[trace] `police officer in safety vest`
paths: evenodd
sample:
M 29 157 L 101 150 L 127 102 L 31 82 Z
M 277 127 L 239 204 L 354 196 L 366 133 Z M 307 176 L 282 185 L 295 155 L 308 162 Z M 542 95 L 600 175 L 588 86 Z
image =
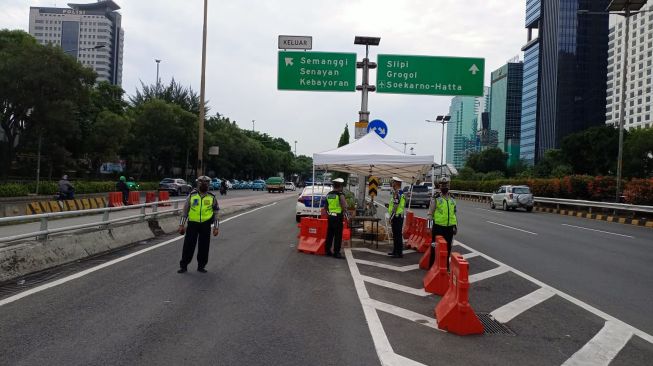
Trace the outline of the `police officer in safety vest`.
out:
M 435 239 L 438 235 L 443 237 L 447 244 L 448 255 L 447 260 L 447 268 L 449 271 L 449 260 L 451 253 L 453 238 L 457 233 L 456 203 L 449 193 L 449 182 L 448 178 L 444 177 L 440 180 L 440 194 L 435 196 L 431 199 L 428 217 L 433 219 L 432 236 L 432 247 L 429 265 L 433 265 L 435 258 Z
M 403 237 L 402 231 L 404 219 L 405 201 L 405 197 L 401 188 L 402 180 L 397 177 L 392 177 L 392 195 L 388 207 L 388 212 L 392 230 L 393 240 L 393 251 L 387 254 L 395 258 L 399 258 L 403 257 Z
M 206 176 L 202 176 L 197 179 L 198 185 L 198 189 L 192 191 L 186 200 L 183 211 L 178 231 L 181 235 L 186 234 L 183 247 L 182 256 L 178 273 L 186 273 L 188 264 L 192 261 L 196 243 L 198 247 L 197 261 L 198 265 L 197 270 L 202 273 L 207 273 L 205 267 L 208 261 L 209 247 L 210 243 L 211 227 L 213 224 L 213 235 L 217 236 L 219 232 L 219 224 L 218 215 L 219 207 L 216 197 L 209 190 L 210 178 Z M 187 229 L 184 227 L 187 221 Z
M 342 240 L 343 228 L 343 218 L 348 218 L 347 203 L 343 191 L 343 186 L 344 180 L 340 178 L 332 180 L 334 189 L 326 195 L 326 204 L 325 209 L 328 216 L 328 224 L 326 242 L 326 255 L 336 258 L 343 258 L 340 252 Z

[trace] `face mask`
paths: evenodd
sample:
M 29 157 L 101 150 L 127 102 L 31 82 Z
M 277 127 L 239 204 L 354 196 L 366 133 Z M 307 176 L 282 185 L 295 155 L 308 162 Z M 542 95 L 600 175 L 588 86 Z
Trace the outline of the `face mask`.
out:
M 449 189 L 450 188 L 444 187 L 440 189 L 443 194 L 444 194 L 448 193 Z
M 204 184 L 200 184 L 199 188 L 200 192 L 202 192 L 203 193 L 208 191 L 208 185 L 203 183 Z

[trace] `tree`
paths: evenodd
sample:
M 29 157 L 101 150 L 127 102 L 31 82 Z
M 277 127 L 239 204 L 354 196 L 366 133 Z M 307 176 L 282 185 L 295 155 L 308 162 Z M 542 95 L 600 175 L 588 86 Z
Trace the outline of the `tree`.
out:
M 96 76 L 93 70 L 84 67 L 57 47 L 38 45 L 33 37 L 22 31 L 0 30 L 0 105 L 0 126 L 4 133 L 6 141 L 4 144 L 2 173 L 7 174 L 16 150 L 27 144 L 28 139 L 19 139 L 20 134 L 26 134 L 31 129 L 39 129 L 32 135 L 50 137 L 54 134 L 64 132 L 69 140 L 76 131 L 76 127 L 68 124 L 77 120 L 78 107 L 88 96 L 88 91 Z M 62 143 L 55 146 L 68 151 Z
M 648 178 L 653 177 L 653 129 L 643 129 L 631 130 L 628 134 L 624 142 L 623 171 L 625 176 L 629 177 Z
M 616 171 L 616 159 L 618 152 L 619 131 L 611 126 L 597 126 L 566 136 L 562 141 L 561 148 L 564 158 L 572 168 L 574 174 L 603 175 L 613 175 Z
M 90 146 L 89 153 L 93 171 L 98 171 L 103 162 L 118 160 L 120 152 L 128 139 L 131 125 L 130 121 L 127 117 L 108 110 L 102 110 L 98 115 L 89 134 L 86 139 L 87 145 Z
M 199 116 L 200 102 L 199 95 L 190 87 L 185 87 L 178 83 L 173 78 L 168 86 L 162 86 L 161 84 L 147 85 L 141 82 L 141 90 L 136 89 L 136 94 L 128 99 L 133 107 L 137 107 L 147 102 L 155 99 L 159 99 L 171 104 L 175 104 L 189 112 Z M 208 101 L 205 101 L 205 111 L 207 114 L 209 110 Z
M 566 167 L 557 169 L 558 172 L 562 170 L 566 170 L 569 165 L 567 161 L 565 153 L 561 150 L 557 149 L 552 149 L 545 152 L 544 156 L 536 163 L 533 169 L 533 173 L 535 177 L 542 178 L 546 178 L 552 176 L 552 172 L 559 167 Z
M 508 154 L 505 153 L 498 148 L 490 148 L 478 153 L 472 153 L 466 160 L 466 166 L 472 169 L 476 172 L 485 173 L 496 171 L 502 172 L 504 175 L 507 171 L 507 164 Z
M 346 125 L 343 132 L 341 133 L 338 144 L 338 148 L 346 145 L 349 144 L 350 136 L 348 127 L 348 123 Z M 349 177 L 349 174 L 340 172 L 336 172 L 332 175 L 334 179 L 341 178 L 345 181 L 345 186 L 347 182 Z

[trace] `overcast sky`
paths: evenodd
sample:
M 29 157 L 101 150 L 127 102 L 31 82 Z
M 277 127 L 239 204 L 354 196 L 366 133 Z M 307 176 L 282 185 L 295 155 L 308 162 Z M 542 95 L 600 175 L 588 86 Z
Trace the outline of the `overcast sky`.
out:
M 286 139 L 292 144 L 297 139 L 297 153 L 309 155 L 335 148 L 345 124 L 349 124 L 352 139 L 360 105 L 360 92 L 306 92 L 277 90 L 277 35 L 312 35 L 314 51 L 357 52 L 359 59 L 364 57 L 364 47 L 353 45 L 354 35 L 381 36 L 380 46 L 372 48 L 370 59 L 375 62 L 377 53 L 392 54 L 481 57 L 486 59 L 485 85 L 489 85 L 490 72 L 520 53 L 520 49 L 527 39 L 524 27 L 525 0 L 332 0 L 324 1 L 290 0 L 243 0 L 221 1 L 209 0 L 207 75 L 207 95 L 213 115 L 217 112 L 234 120 L 243 128 L 251 129 L 254 119 L 256 130 Z M 156 78 L 156 65 L 154 59 L 162 59 L 160 74 L 164 83 L 173 78 L 199 91 L 201 58 L 202 0 L 115 0 L 121 7 L 125 32 L 123 87 L 130 96 L 141 82 L 154 83 Z M 383 119 L 389 126 L 388 142 L 402 150 L 394 141 L 416 142 L 415 154 L 433 154 L 439 162 L 441 129 L 424 121 L 447 112 L 451 97 L 442 97 L 371 93 L 369 101 L 370 119 Z M 0 28 L 28 29 L 29 6 L 66 6 L 66 1 L 42 0 L 0 0 Z

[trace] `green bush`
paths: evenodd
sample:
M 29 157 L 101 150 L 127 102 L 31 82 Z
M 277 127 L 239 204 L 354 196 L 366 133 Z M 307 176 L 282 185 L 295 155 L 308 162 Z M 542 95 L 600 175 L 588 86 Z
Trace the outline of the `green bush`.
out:
M 4 184 L 0 185 L 0 197 L 9 197 L 26 196 L 29 192 L 27 185 L 11 183 L 9 184 Z
M 112 181 L 71 181 L 75 189 L 75 194 L 85 194 L 102 193 L 115 191 L 116 182 Z M 30 182 L 23 184 L 14 183 L 4 184 L 0 184 L 0 197 L 16 197 L 27 196 L 28 194 L 36 192 L 36 182 Z M 58 182 L 50 181 L 44 181 L 39 183 L 39 195 L 55 195 L 58 191 Z M 159 186 L 159 182 L 144 182 L 140 184 L 140 191 L 153 191 L 157 190 Z

